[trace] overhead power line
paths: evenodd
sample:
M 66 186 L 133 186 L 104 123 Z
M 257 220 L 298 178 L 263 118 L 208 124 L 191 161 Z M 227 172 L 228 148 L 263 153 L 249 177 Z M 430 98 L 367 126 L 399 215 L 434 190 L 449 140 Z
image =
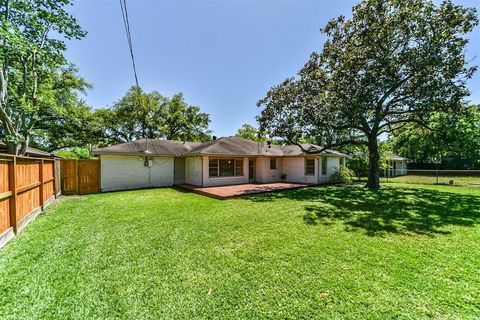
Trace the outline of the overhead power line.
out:
M 124 26 L 128 44 L 131 57 L 134 74 L 136 86 L 139 87 L 138 78 L 137 74 L 135 61 L 133 47 L 131 34 L 127 7 L 126 0 L 119 0 L 121 9 Z

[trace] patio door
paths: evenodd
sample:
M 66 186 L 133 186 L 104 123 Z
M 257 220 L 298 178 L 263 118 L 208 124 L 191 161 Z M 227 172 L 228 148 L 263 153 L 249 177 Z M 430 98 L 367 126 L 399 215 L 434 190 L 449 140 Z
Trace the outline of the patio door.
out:
M 249 159 L 249 164 L 248 168 L 249 174 L 249 182 L 254 182 L 255 180 L 255 159 Z

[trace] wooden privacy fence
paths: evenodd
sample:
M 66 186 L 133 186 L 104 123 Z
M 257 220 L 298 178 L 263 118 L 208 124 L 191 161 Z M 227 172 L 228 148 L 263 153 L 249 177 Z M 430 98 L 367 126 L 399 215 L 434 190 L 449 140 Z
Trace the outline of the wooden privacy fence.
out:
M 100 191 L 100 169 L 99 160 L 61 160 L 62 194 L 81 194 L 96 193 Z
M 0 247 L 22 229 L 47 205 L 60 193 L 59 175 L 54 174 L 59 171 L 60 164 L 59 160 L 43 158 L 35 158 L 0 154 Z

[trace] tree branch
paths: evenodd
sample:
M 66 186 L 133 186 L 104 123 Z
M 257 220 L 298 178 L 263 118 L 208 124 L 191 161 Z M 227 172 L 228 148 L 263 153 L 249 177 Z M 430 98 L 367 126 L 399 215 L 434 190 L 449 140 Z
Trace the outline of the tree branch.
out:
M 325 146 L 318 148 L 320 146 L 317 146 L 312 144 L 309 149 L 305 149 L 302 144 L 299 143 L 290 139 L 286 140 L 291 144 L 298 146 L 302 151 L 308 154 L 319 154 L 330 148 L 342 146 L 347 145 L 368 145 L 368 142 L 363 140 L 357 140 L 362 137 L 356 137 L 351 139 L 342 141 L 336 143 L 332 143 L 328 144 Z

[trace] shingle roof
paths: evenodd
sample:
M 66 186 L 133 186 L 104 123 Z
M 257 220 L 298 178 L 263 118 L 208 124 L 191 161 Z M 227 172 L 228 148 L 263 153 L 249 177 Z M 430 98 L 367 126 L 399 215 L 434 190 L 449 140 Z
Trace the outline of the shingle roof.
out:
M 194 147 L 198 146 L 201 143 L 195 142 L 187 142 L 167 140 L 145 139 L 138 140 L 120 144 L 113 145 L 108 147 L 95 149 L 92 152 L 93 155 L 108 154 L 121 154 L 144 155 L 183 155 Z
M 271 145 L 269 149 L 266 142 L 257 142 L 234 136 L 231 137 L 224 137 L 204 143 L 189 151 L 186 155 L 235 155 L 256 156 L 263 155 L 284 156 L 280 146 Z
M 27 147 L 26 151 L 26 155 L 28 156 L 45 157 L 50 157 L 52 156 L 51 153 L 45 151 L 30 147 Z M 7 151 L 7 147 L 5 143 L 1 142 L 0 143 L 0 152 L 5 152 Z
M 390 160 L 407 161 L 411 159 L 407 158 L 394 154 L 390 153 L 389 153 L 382 154 L 383 157 Z M 366 153 L 355 153 L 354 156 L 357 157 L 366 157 L 369 155 Z
M 301 156 L 307 154 L 299 146 L 295 145 L 282 146 L 271 144 L 269 146 L 267 142 L 257 142 L 234 136 L 232 137 L 224 137 L 203 143 L 165 140 L 148 140 L 148 147 L 149 153 L 146 153 L 147 147 L 147 140 L 144 139 L 115 145 L 109 147 L 92 150 L 93 155 L 107 154 L 156 155 L 190 156 L 197 155 L 218 155 L 241 156 Z M 345 157 L 349 156 L 337 151 L 327 149 L 321 153 L 327 155 Z M 321 149 L 322 147 L 305 143 L 302 147 L 307 150 L 311 149 L 314 152 Z
M 385 157 L 391 160 L 393 160 L 406 161 L 410 159 L 394 154 L 385 154 Z

